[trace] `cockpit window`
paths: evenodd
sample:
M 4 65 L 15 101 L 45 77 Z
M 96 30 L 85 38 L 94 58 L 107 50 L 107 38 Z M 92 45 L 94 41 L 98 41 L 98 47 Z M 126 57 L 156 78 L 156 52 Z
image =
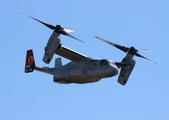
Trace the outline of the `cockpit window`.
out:
M 106 60 L 101 60 L 100 63 L 101 66 L 106 65 L 108 65 L 108 61 Z

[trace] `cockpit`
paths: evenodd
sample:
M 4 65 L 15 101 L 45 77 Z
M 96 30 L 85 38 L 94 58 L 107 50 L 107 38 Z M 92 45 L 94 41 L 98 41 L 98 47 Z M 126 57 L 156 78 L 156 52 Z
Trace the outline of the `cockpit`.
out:
M 104 59 L 102 60 L 100 60 L 100 66 L 110 65 L 114 65 L 114 62 L 110 60 Z
M 100 62 L 100 66 L 108 65 L 108 61 L 104 59 L 105 60 L 101 60 Z

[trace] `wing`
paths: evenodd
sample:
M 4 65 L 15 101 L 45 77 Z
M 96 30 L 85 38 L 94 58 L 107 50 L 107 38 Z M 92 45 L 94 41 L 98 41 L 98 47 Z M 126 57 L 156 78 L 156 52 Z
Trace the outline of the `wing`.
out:
M 62 45 L 61 44 L 61 48 L 57 50 L 56 51 L 55 53 L 63 57 L 73 61 L 78 61 L 86 59 L 92 59 L 88 57 L 87 56 L 77 52 L 73 50 Z

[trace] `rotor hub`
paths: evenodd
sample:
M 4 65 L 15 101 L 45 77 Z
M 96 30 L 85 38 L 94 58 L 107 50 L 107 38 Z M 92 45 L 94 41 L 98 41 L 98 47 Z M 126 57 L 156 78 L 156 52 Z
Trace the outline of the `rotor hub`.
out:
M 130 47 L 129 51 L 128 52 L 129 54 L 134 55 L 135 55 L 136 52 L 137 54 L 137 49 L 133 48 L 135 47 Z
M 55 29 L 54 30 L 55 32 L 59 33 L 64 29 L 60 26 L 62 25 L 56 25 Z

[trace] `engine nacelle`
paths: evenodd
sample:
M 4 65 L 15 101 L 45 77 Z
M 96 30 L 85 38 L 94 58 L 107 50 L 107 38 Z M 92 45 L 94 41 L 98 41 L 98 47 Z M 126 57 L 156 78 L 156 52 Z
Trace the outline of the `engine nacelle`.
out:
M 48 64 L 49 64 L 52 58 L 49 57 L 47 53 L 45 53 L 43 59 L 44 62 Z
M 125 85 L 127 82 L 129 78 L 130 75 L 136 63 L 136 62 L 134 59 L 130 59 L 129 63 L 126 62 L 129 65 L 129 67 L 122 67 L 118 78 L 118 81 L 121 85 Z M 124 62 L 125 62 L 125 61 Z

